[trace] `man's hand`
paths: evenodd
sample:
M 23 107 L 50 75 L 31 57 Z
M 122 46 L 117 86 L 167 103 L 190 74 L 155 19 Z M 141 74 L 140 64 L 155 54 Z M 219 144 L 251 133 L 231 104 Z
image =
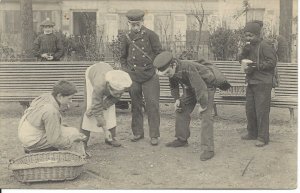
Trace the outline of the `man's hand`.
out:
M 83 134 L 81 132 L 80 134 L 75 137 L 74 136 L 73 142 L 77 142 L 84 141 L 88 138 Z
M 48 56 L 48 53 L 45 53 L 41 54 L 42 59 L 43 58 L 46 58 L 47 60 Z
M 175 111 L 177 112 L 181 112 L 182 110 L 180 99 L 177 99 L 174 104 Z
M 50 61 L 54 59 L 55 58 L 51 55 L 48 55 L 48 57 L 46 59 Z
M 105 127 L 106 125 L 106 121 L 103 116 L 99 116 L 97 117 L 96 118 L 97 122 L 97 126 L 100 127 Z

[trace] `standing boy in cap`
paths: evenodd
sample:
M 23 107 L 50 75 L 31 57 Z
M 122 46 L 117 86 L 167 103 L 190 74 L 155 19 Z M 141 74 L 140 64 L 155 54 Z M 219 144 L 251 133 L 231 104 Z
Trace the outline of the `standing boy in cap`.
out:
M 105 143 L 114 147 L 118 147 L 122 145 L 116 140 L 116 118 L 115 103 L 118 102 L 123 92 L 131 86 L 132 82 L 129 75 L 125 72 L 120 70 L 115 70 L 108 64 L 103 62 L 99 62 L 89 67 L 86 71 L 86 87 L 85 91 L 86 111 L 83 116 L 81 127 L 81 132 L 87 136 L 85 143 L 86 148 L 90 135 L 90 131 L 97 132 L 102 132 L 104 129 L 105 135 Z
M 131 127 L 134 135 L 131 141 L 136 142 L 143 138 L 144 138 L 143 117 L 142 106 L 143 108 L 143 97 L 144 95 L 146 106 L 145 108 L 148 116 L 149 134 L 151 139 L 150 143 L 153 145 L 158 145 L 158 137 L 160 137 L 159 127 L 160 125 L 159 98 L 160 94 L 159 77 L 156 75 L 153 63 L 154 58 L 162 51 L 162 47 L 159 41 L 159 38 L 157 34 L 143 26 L 144 11 L 140 10 L 129 10 L 126 15 L 128 19 L 128 24 L 131 30 L 121 38 L 121 56 L 120 61 L 123 69 L 128 72 L 133 82 L 130 92 L 132 107 L 132 122 Z
M 246 104 L 247 128 L 248 133 L 244 136 L 242 136 L 242 140 L 257 140 L 255 146 L 260 147 L 265 146 L 269 141 L 269 116 L 270 110 L 271 94 L 274 72 L 277 63 L 276 52 L 272 45 L 267 42 L 261 38 L 261 31 L 263 24 L 261 21 L 254 21 L 246 23 L 244 30 L 245 36 L 247 43 L 240 57 L 240 61 L 246 59 L 253 61 L 245 69 L 247 86 L 246 93 Z
M 64 51 L 62 40 L 57 36 L 54 33 L 54 28 L 55 23 L 49 20 L 51 19 L 48 18 L 40 24 L 43 29 L 43 34 L 41 34 L 35 39 L 33 49 L 34 56 L 38 57 L 41 61 L 59 61 L 60 59 L 63 55 Z
M 163 52 L 155 58 L 154 63 L 158 70 L 158 74 L 161 76 L 167 76 L 169 77 L 171 93 L 176 101 L 174 105 L 176 113 L 175 132 L 175 136 L 177 139 L 165 145 L 168 147 L 181 147 L 188 144 L 188 139 L 190 136 L 190 123 L 191 117 L 190 115 L 198 102 L 200 104 L 198 112 L 201 118 L 201 148 L 203 152 L 199 158 L 203 161 L 210 159 L 214 156 L 213 124 L 213 119 L 212 114 L 214 99 L 214 94 L 216 89 L 214 86 L 216 79 L 214 75 L 210 69 L 204 65 L 195 62 L 179 60 L 173 57 L 170 52 Z M 179 84 L 183 89 L 183 94 L 180 98 L 179 89 Z
M 26 109 L 23 116 L 20 121 L 18 131 L 18 135 L 19 139 L 24 147 L 26 153 L 31 153 L 45 151 L 68 150 L 73 147 L 77 146 L 77 147 L 81 146 L 81 150 L 83 149 L 83 145 L 81 141 L 85 139 L 84 135 L 80 133 L 78 129 L 71 127 L 67 127 L 62 124 L 62 119 L 60 111 L 60 107 L 64 105 L 68 105 L 72 100 L 73 95 L 77 92 L 75 85 L 67 81 L 62 80 L 56 83 L 53 88 L 52 93 L 47 93 L 40 96 L 34 99 L 30 105 L 28 109 Z M 83 155 L 85 155 L 84 152 L 77 152 Z

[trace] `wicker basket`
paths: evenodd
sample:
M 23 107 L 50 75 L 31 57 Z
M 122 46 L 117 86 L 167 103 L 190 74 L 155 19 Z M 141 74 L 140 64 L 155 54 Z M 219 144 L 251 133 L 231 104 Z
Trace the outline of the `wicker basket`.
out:
M 22 156 L 10 161 L 9 167 L 13 172 L 16 179 L 21 182 L 30 182 L 53 181 L 72 180 L 79 176 L 83 170 L 83 166 L 86 162 L 80 155 L 73 152 L 67 151 L 53 151 L 49 152 L 45 152 L 35 153 L 29 154 Z
M 231 88 L 225 91 L 219 90 L 219 95 L 224 98 L 245 98 L 246 96 L 246 90 L 247 86 L 243 84 L 241 85 L 232 85 Z

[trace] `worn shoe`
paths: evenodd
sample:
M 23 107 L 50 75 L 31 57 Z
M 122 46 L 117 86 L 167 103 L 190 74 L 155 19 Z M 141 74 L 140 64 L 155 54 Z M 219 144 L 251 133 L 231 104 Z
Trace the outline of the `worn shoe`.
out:
M 120 147 L 121 145 L 117 140 L 113 139 L 112 141 L 107 141 L 109 140 L 105 139 L 105 143 L 113 147 Z
M 240 138 L 243 140 L 255 140 L 258 138 L 253 136 L 252 136 L 248 134 L 245 135 Z
M 166 144 L 167 147 L 180 147 L 184 146 L 188 144 L 188 141 L 187 140 L 185 141 L 178 139 L 175 140 Z
M 150 142 L 151 144 L 151 145 L 155 146 L 158 145 L 158 138 L 151 138 Z
M 144 136 L 142 135 L 134 135 L 132 139 L 131 140 L 132 142 L 136 142 L 144 138 Z
M 209 160 L 210 159 L 214 156 L 214 152 L 212 151 L 204 151 L 200 156 L 200 160 L 203 161 Z
M 266 144 L 266 143 L 259 140 L 257 140 L 255 144 L 256 147 L 262 147 L 268 144 Z

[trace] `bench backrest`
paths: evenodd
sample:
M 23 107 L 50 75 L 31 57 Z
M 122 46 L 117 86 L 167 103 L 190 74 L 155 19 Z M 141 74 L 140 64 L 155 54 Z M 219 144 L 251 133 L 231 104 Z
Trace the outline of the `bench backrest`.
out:
M 297 63 L 278 63 L 277 65 L 280 78 L 280 86 L 275 88 L 275 93 L 277 97 L 296 97 L 297 99 L 298 93 L 298 67 Z M 224 74 L 228 80 L 232 85 L 240 85 L 245 84 L 245 74 L 240 70 L 241 68 L 239 62 L 235 61 L 216 61 L 214 62 Z
M 75 96 L 74 100 L 83 100 L 84 85 L 85 77 L 85 71 L 87 67 L 95 63 L 96 62 L 81 62 L 73 61 L 71 62 L 0 62 L 0 101 L 8 101 L 31 100 L 37 96 L 45 92 L 51 91 L 53 84 L 60 79 L 65 79 L 75 83 L 79 91 Z M 280 87 L 276 88 L 276 96 L 293 97 L 297 97 L 298 93 L 298 78 L 297 80 L 298 71 L 297 64 L 293 63 L 279 63 L 278 68 L 280 76 Z M 245 81 L 245 75 L 240 70 L 240 64 L 235 61 L 215 61 L 215 63 L 225 75 L 231 84 L 243 84 Z M 161 89 L 160 100 L 163 102 L 173 100 L 170 94 L 169 83 L 167 77 L 160 77 Z M 128 93 L 123 96 L 123 100 L 129 100 L 129 96 Z M 108 63 L 112 63 L 114 62 L 106 61 Z

